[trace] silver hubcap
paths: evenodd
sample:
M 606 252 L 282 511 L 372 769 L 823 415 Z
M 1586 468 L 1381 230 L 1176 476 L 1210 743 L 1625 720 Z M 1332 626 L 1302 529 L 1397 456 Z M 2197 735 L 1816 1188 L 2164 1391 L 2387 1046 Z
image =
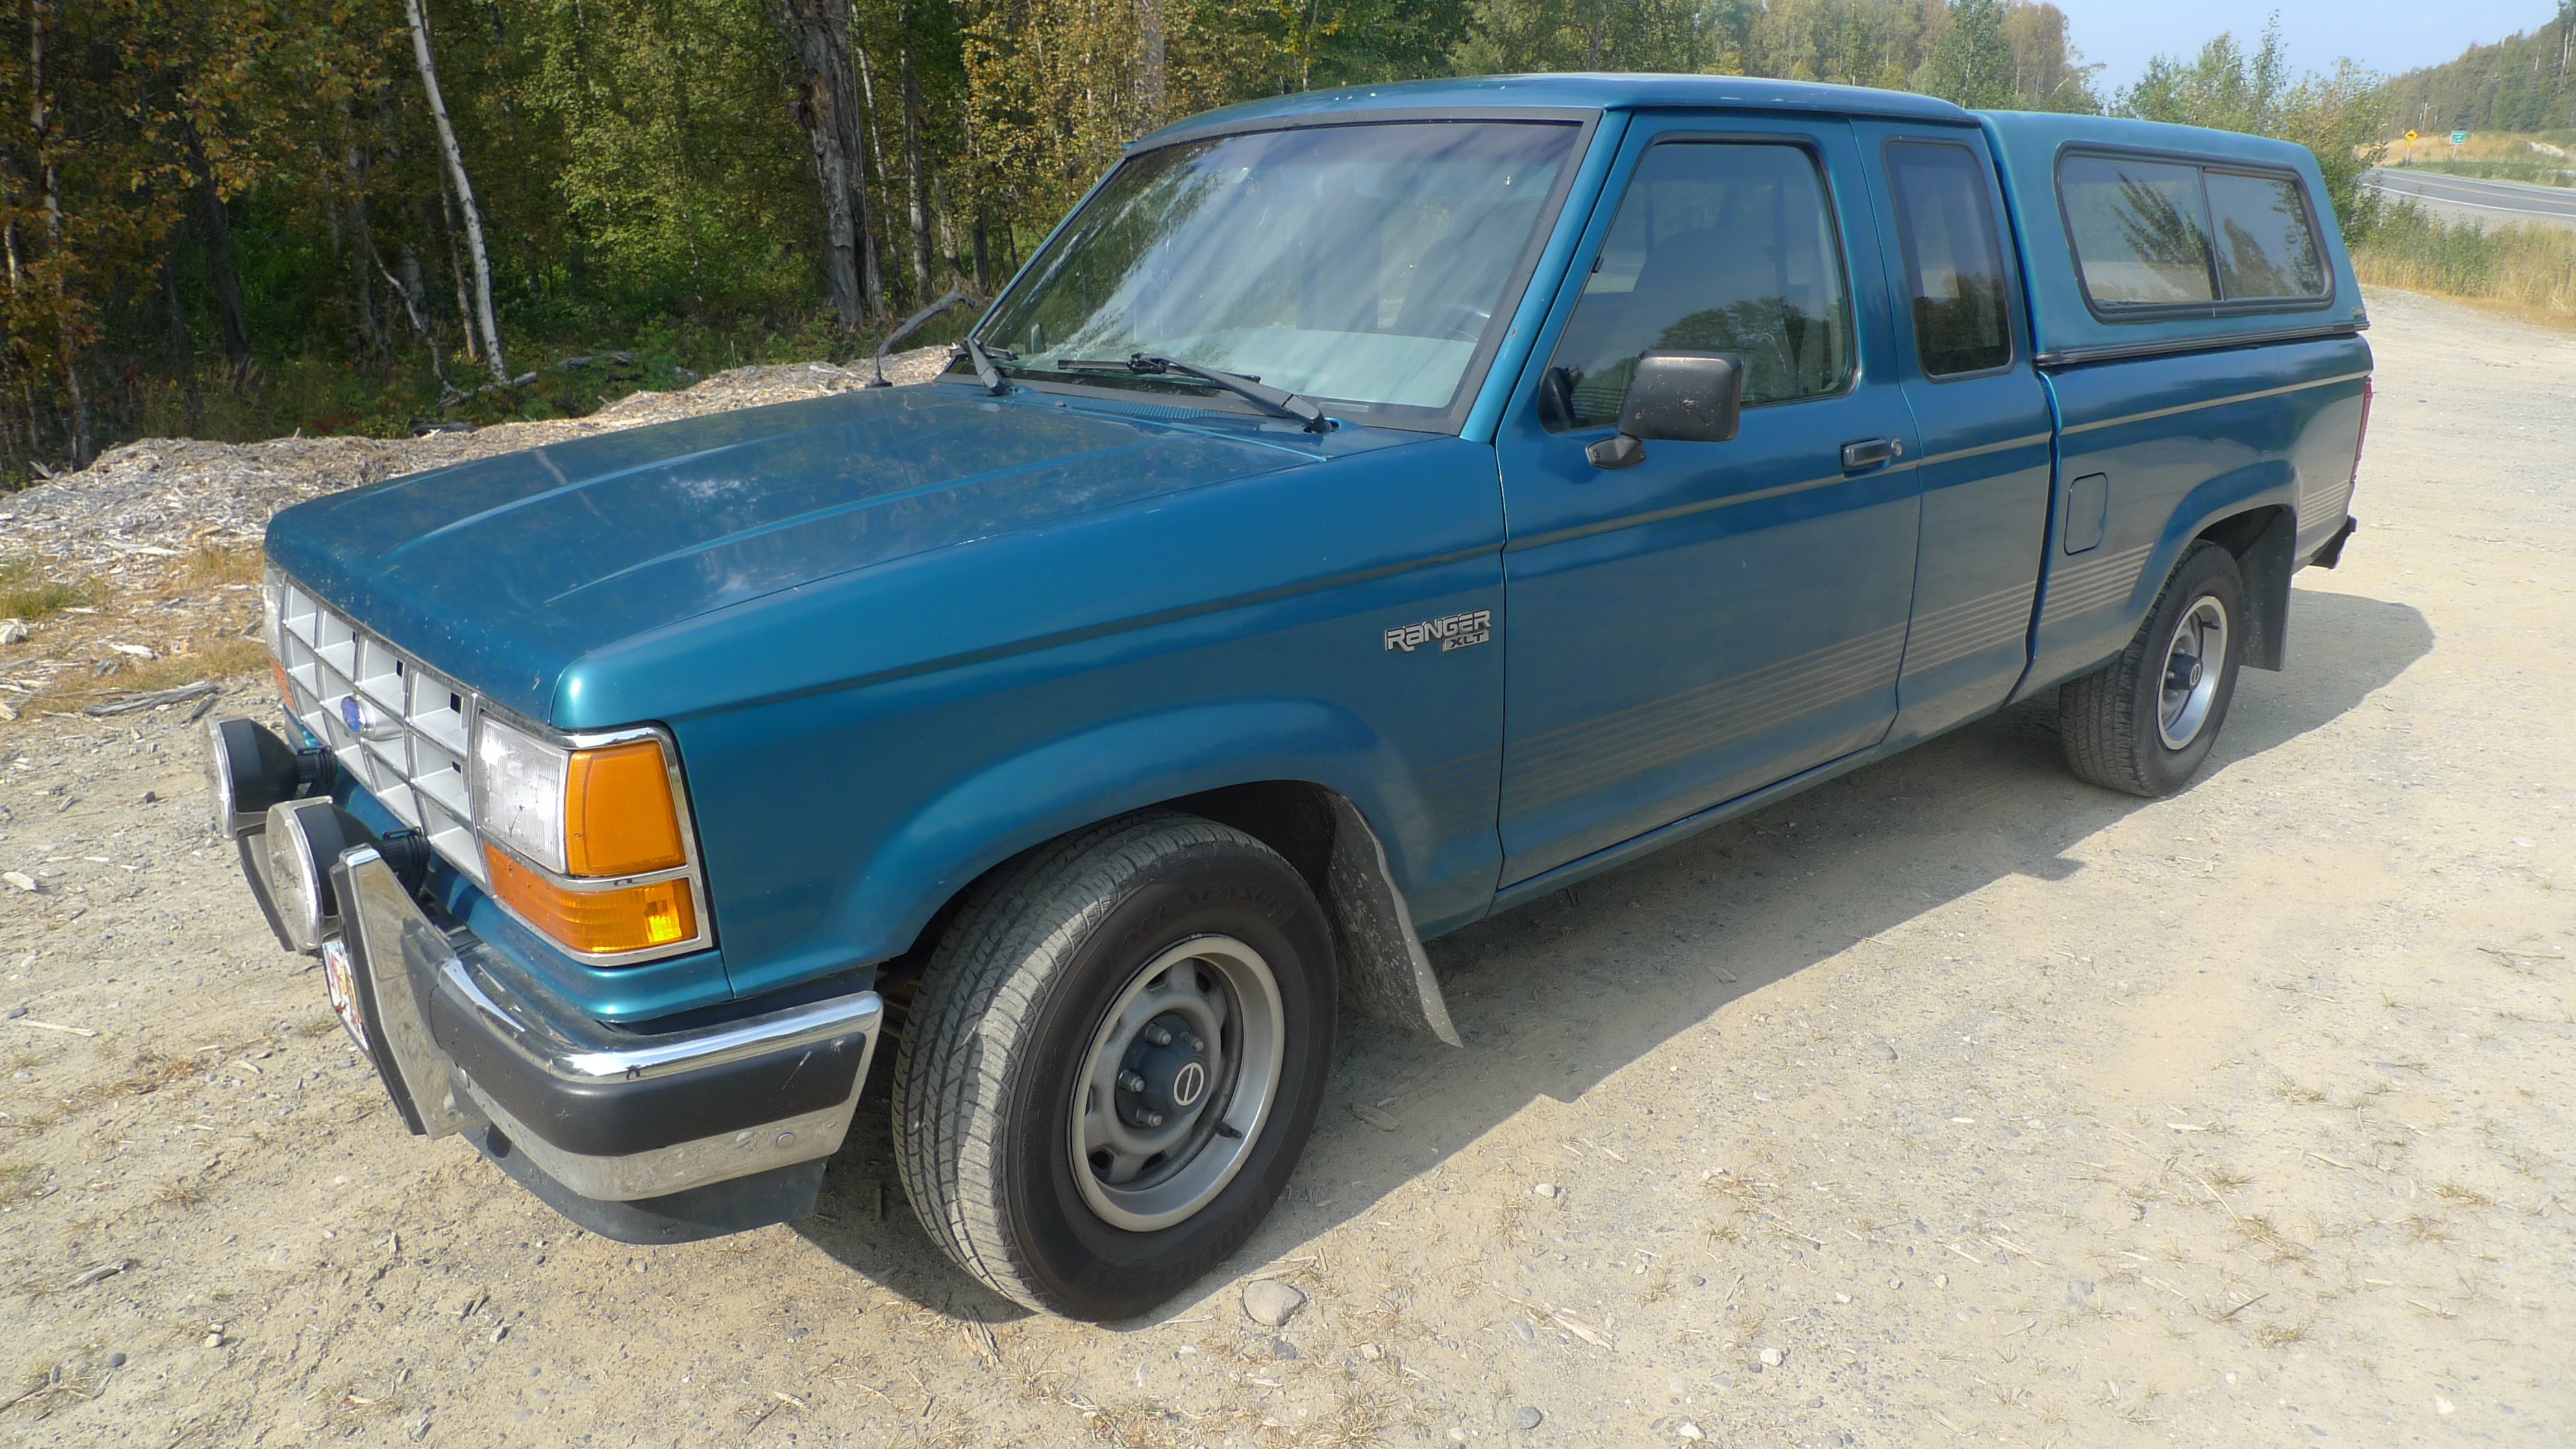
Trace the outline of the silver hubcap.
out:
M 1236 938 L 1212 934 L 1181 942 L 1161 952 L 1133 975 L 1101 1017 L 1077 1076 L 1070 1106 L 1071 1171 L 1088 1207 L 1107 1224 L 1132 1231 L 1151 1231 L 1185 1221 L 1221 1192 L 1239 1171 L 1267 1119 L 1282 1068 L 1283 1011 L 1275 979 L 1263 956 Z
M 2182 616 L 2169 642 L 2161 678 L 2159 732 L 2166 749 L 2179 750 L 2189 745 L 2204 728 L 2213 705 L 2228 646 L 2228 622 L 2225 608 L 2216 597 L 2205 595 L 2195 600 Z

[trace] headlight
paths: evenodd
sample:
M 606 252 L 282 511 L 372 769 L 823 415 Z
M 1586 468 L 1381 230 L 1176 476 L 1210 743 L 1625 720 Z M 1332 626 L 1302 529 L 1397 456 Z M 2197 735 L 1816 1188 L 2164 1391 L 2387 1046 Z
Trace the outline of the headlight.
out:
M 268 565 L 263 570 L 261 584 L 262 618 L 262 639 L 272 659 L 283 659 L 283 630 L 282 619 L 285 589 L 283 574 L 275 565 Z
M 565 831 L 566 779 L 570 752 L 535 738 L 487 714 L 482 715 L 474 744 L 472 786 L 478 826 L 485 837 L 557 873 L 566 872 Z
M 575 749 L 556 745 L 486 714 L 480 718 L 473 750 L 474 800 L 492 894 L 538 930 L 573 951 L 592 956 L 618 955 L 684 943 L 701 933 L 671 762 L 661 741 L 649 738 Z

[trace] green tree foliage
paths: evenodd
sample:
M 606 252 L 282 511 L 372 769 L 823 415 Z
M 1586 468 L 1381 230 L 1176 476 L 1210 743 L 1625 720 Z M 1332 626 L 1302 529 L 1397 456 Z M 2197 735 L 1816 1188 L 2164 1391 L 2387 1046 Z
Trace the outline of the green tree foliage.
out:
M 2229 33 L 2212 39 L 2189 61 L 2162 55 L 2151 61 L 2138 82 L 2118 95 L 2117 110 L 2138 118 L 2258 134 L 2300 142 L 2315 154 L 2339 225 L 2350 239 L 2365 235 L 2376 217 L 2375 194 L 2359 186 L 2360 177 L 2385 151 L 2377 138 L 2383 101 L 2375 81 L 2347 61 L 2327 75 L 2292 76 L 2274 15 L 2251 54 Z
M 873 332 L 953 284 L 988 296 L 1128 141 L 1178 116 L 1267 95 L 1448 74 L 1584 68 L 1741 74 L 1938 91 L 1972 103 L 2096 109 L 2090 77 L 2055 6 L 2024 0 L 419 0 L 488 258 L 493 308 L 510 371 L 537 373 L 533 387 L 484 386 L 496 363 L 469 320 L 479 307 L 464 200 L 430 114 L 405 0 L 19 0 L 0 26 L 0 488 L 82 462 L 124 437 L 399 429 L 428 416 L 544 415 L 701 367 L 864 348 Z
M 2576 129 L 2576 0 L 2557 0 L 2554 14 L 2544 24 L 2491 45 L 2472 46 L 2451 62 L 2404 73 L 2387 81 L 2382 125 L 2383 139 L 2411 127 L 2429 136 L 2454 130 L 2526 132 Z
M 2014 56 L 2005 32 L 2003 9 L 1997 0 L 1961 0 L 1949 10 L 1948 20 L 1917 76 L 1917 88 L 1970 108 L 1990 108 L 2008 105 L 2015 94 Z

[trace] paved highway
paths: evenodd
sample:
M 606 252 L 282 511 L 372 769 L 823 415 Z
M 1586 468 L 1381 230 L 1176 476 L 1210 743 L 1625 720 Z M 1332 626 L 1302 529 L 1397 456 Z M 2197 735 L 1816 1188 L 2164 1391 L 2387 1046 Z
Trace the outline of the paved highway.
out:
M 2520 222 L 2576 229 L 2576 189 L 2498 180 L 2477 179 L 2411 169 L 2371 168 L 2365 175 L 2365 182 L 2391 198 L 2411 199 L 2445 221 L 2471 221 L 2482 227 Z

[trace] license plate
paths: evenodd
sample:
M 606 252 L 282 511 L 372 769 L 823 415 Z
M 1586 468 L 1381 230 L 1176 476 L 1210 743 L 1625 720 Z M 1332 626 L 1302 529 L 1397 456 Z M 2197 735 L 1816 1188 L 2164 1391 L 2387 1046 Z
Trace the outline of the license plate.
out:
M 355 990 L 353 962 L 346 942 L 340 939 L 329 939 L 322 942 L 321 957 L 326 987 L 331 1006 L 359 1050 L 372 1058 L 372 1050 L 363 1014 Z

